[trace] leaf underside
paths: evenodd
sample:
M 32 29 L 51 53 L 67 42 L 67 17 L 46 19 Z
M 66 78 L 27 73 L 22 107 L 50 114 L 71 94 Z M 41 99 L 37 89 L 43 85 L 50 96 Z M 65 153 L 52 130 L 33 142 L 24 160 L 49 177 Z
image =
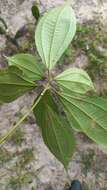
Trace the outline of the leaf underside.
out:
M 7 58 L 9 62 L 9 65 L 13 65 L 17 67 L 23 71 L 23 75 L 28 78 L 28 79 L 32 81 L 41 80 L 43 77 L 44 73 L 44 69 L 43 65 L 42 65 L 38 63 L 37 62 L 35 55 L 34 57 L 33 55 L 20 53 L 21 54 L 17 54 L 11 57 Z
M 23 78 L 23 75 L 21 70 L 14 66 L 12 66 L 6 69 L 0 70 L 0 101 L 5 102 L 10 102 L 16 99 L 20 96 L 36 87 L 35 83 L 31 82 L 30 83 L 27 79 Z
M 77 93 L 84 94 L 89 91 L 94 90 L 94 87 L 92 82 L 90 78 L 86 72 L 84 70 L 76 68 L 70 68 L 66 70 L 57 76 L 56 79 L 55 79 L 58 85 L 61 90 L 67 89 L 71 91 L 71 93 L 73 92 Z
M 66 168 L 69 162 L 74 151 L 75 143 L 74 136 L 73 138 L 73 133 L 71 127 L 69 127 L 69 123 L 59 114 L 57 107 L 49 91 L 48 91 L 42 98 L 38 105 L 34 110 L 34 114 L 36 117 L 37 124 L 39 125 L 42 131 L 42 135 L 45 143 L 49 149 L 55 156 L 64 166 Z
M 59 96 L 60 100 L 62 103 L 64 107 L 64 110 L 68 119 L 69 123 L 71 124 L 72 128 L 79 130 L 83 132 L 90 138 L 97 143 L 100 144 L 107 146 L 107 100 L 104 99 L 99 97 L 92 97 L 81 95 L 77 95 L 68 91 L 64 93 L 61 92 Z
M 43 62 L 47 67 L 49 70 L 53 68 L 54 66 L 58 61 L 72 40 L 75 34 L 76 30 L 76 20 L 74 12 L 70 6 L 66 4 L 62 6 L 60 6 L 58 7 L 53 9 L 47 13 L 46 12 L 42 18 L 41 18 L 39 23 L 38 24 L 35 35 L 35 38 L 37 49 L 41 57 Z

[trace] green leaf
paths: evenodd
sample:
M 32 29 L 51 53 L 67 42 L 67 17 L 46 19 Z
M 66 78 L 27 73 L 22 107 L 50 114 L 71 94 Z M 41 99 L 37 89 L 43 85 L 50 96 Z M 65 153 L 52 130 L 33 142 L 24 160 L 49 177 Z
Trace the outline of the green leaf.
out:
M 64 166 L 66 168 L 69 162 L 74 151 L 75 143 L 74 136 L 73 138 L 73 133 L 71 129 L 71 127 L 69 127 L 69 123 L 59 114 L 57 107 L 50 93 L 47 91 L 40 101 L 36 108 L 34 110 L 34 114 L 36 117 L 37 124 L 41 127 L 42 133 L 43 138 L 45 143 L 49 149 Z
M 100 144 L 107 146 L 107 100 L 97 97 L 81 96 L 77 96 L 77 95 L 70 92 L 68 93 L 60 93 L 60 100 L 62 103 L 64 107 L 65 112 L 69 121 L 70 122 L 71 122 L 72 127 L 78 129 L 80 128 L 87 136 L 97 143 Z
M 35 18 L 37 20 L 37 22 L 40 16 L 40 14 L 39 9 L 37 5 L 33 5 L 32 8 L 32 14 Z
M 0 22 L 3 26 L 3 28 L 7 30 L 7 28 L 8 28 L 6 23 L 4 19 L 0 17 Z
M 36 30 L 35 37 L 35 38 L 37 49 L 41 57 L 43 62 L 47 67 L 48 69 L 52 69 L 54 66 L 58 61 L 72 40 L 75 34 L 76 30 L 76 20 L 74 12 L 71 7 L 67 4 L 65 4 L 63 5 L 53 9 L 47 13 L 46 12 L 42 18 L 41 18 Z
M 9 62 L 9 65 L 14 65 L 23 71 L 24 76 L 28 78 L 29 80 L 33 81 L 42 79 L 42 78 L 44 74 L 44 68 L 41 64 L 37 63 L 36 57 L 32 55 L 28 54 L 26 54 L 20 53 L 22 54 L 17 54 L 11 57 L 9 57 L 7 58 Z
M 0 35 L 4 35 L 6 33 L 4 29 L 0 26 Z
M 36 87 L 36 84 L 32 82 L 29 82 L 27 79 L 23 78 L 23 76 L 22 71 L 17 68 L 13 66 L 10 67 L 6 69 L 0 70 L 0 101 L 5 102 L 10 102 L 16 99 L 20 96 Z
M 67 89 L 71 91 L 72 92 L 83 94 L 84 94 L 89 91 L 94 90 L 94 87 L 92 82 L 90 78 L 86 72 L 84 70 L 76 68 L 70 68 L 64 71 L 64 72 L 60 74 L 56 77 L 56 81 L 59 86 L 60 89 L 64 91 L 64 89 Z

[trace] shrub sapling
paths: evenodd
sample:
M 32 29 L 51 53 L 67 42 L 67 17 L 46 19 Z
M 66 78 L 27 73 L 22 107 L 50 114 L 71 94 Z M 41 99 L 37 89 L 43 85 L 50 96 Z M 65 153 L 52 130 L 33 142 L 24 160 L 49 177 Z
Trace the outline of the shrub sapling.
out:
M 0 101 L 8 103 L 13 101 L 24 94 L 34 89 L 38 91 L 39 88 L 38 96 L 36 98 L 30 110 L 21 118 L 19 122 L 12 127 L 0 140 L 1 146 L 9 138 L 32 111 L 36 117 L 36 121 L 41 130 L 44 141 L 48 148 L 63 165 L 67 169 L 68 164 L 74 152 L 75 148 L 75 140 L 73 132 L 74 130 L 83 132 L 85 134 L 91 139 L 97 143 L 102 145 L 107 146 L 107 100 L 104 99 L 95 95 L 91 96 L 87 94 L 90 90 L 95 92 L 94 86 L 90 78 L 87 73 L 83 70 L 78 68 L 70 68 L 59 74 L 57 76 L 52 74 L 52 70 L 55 66 L 71 42 L 75 34 L 76 30 L 76 20 L 74 12 L 67 2 L 65 4 L 57 7 L 44 14 L 39 20 L 38 24 L 36 28 L 35 37 L 36 46 L 43 63 L 42 65 L 37 62 L 35 56 L 28 54 L 17 54 L 11 57 L 7 58 L 9 65 L 7 69 L 0 70 Z M 64 113 L 62 116 L 62 109 Z

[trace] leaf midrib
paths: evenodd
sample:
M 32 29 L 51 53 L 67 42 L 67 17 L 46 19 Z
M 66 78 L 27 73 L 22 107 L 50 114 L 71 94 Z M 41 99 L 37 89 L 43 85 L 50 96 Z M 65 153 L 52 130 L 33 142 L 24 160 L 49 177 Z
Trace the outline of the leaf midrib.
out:
M 48 60 L 49 60 L 48 64 L 49 66 L 49 70 L 50 68 L 51 64 L 50 66 L 51 62 L 51 54 L 53 46 L 54 36 L 56 29 L 56 28 L 60 15 L 65 7 L 65 5 L 63 6 L 62 7 L 59 13 L 58 13 L 56 22 L 54 27 L 53 34 L 52 36 L 50 49 L 49 54 Z
M 63 80 L 57 80 L 58 82 L 69 82 L 73 83 L 86 84 L 87 86 L 91 86 L 87 83 L 77 81 L 67 80 L 61 79 Z M 90 80 L 90 84 L 93 84 L 91 82 Z M 87 82 L 88 82 L 88 81 L 87 80 Z M 63 83 L 61 83 L 61 84 L 62 84 Z
M 73 103 L 69 100 L 62 96 L 62 98 L 63 98 L 67 101 L 73 105 L 79 109 L 77 110 L 79 110 L 85 114 L 86 116 L 87 114 L 87 117 L 91 119 L 92 120 L 96 121 L 96 124 L 100 127 L 104 129 L 106 132 L 107 130 L 107 129 L 106 129 L 100 124 L 95 120 L 97 119 L 93 117 L 92 119 L 92 116 L 88 115 L 89 114 L 86 112 L 75 104 L 76 103 Z
M 102 107 L 97 104 L 95 104 L 93 100 L 92 102 L 82 99 L 85 97 L 82 98 L 78 97 L 74 96 L 76 97 L 66 94 L 63 93 L 63 95 L 65 95 L 69 97 L 70 99 L 70 97 L 74 99 L 80 100 L 81 101 L 86 102 L 90 104 L 92 104 L 106 112 L 107 112 L 107 110 L 103 109 Z
M 63 45 L 65 43 L 66 39 L 68 36 L 70 26 L 69 25 L 68 31 L 63 42 Z M 55 58 L 56 60 L 56 56 L 57 57 L 62 47 L 60 47 L 60 49 L 59 49 Z M 64 5 L 64 8 L 61 10 L 63 11 L 65 7 Z M 61 14 L 61 13 L 60 12 L 60 14 Z M 60 15 L 59 14 L 59 16 L 60 16 Z M 52 51 L 52 50 L 51 49 L 51 51 Z
M 20 70 L 20 67 L 27 70 L 28 71 L 32 72 L 32 73 L 37 75 L 40 76 L 41 76 L 41 73 L 39 69 L 38 68 L 34 68 L 37 69 L 39 73 L 37 73 L 35 69 L 35 71 L 32 70 L 28 67 L 21 65 L 17 63 L 16 64 L 14 60 L 10 62 L 14 62 L 12 63 L 16 65 L 19 67 Z
M 69 112 L 72 112 L 72 117 L 73 115 L 74 120 L 76 120 L 76 121 L 85 134 L 87 134 L 87 136 L 93 140 L 95 142 L 101 144 L 101 143 L 96 140 L 91 136 L 88 134 L 87 130 L 84 130 L 84 126 L 83 128 L 79 121 L 75 115 L 75 113 L 74 115 L 72 111 Z M 65 108 L 69 110 L 65 105 L 64 106 Z M 107 132 L 104 128 L 102 129 L 106 132 Z M 102 144 L 107 145 L 105 143 Z
M 57 135 L 55 130 L 53 126 L 52 124 L 52 126 L 53 130 L 55 135 L 56 141 L 59 148 L 60 153 L 62 156 L 62 160 L 63 158 L 63 154 L 62 149 L 58 141 Z M 47 105 L 47 109 L 49 109 L 52 115 L 54 115 L 52 110 L 49 105 L 48 107 Z M 51 118 L 49 113 L 48 112 L 48 116 L 53 123 L 53 119 Z M 63 162 L 65 162 L 64 159 Z

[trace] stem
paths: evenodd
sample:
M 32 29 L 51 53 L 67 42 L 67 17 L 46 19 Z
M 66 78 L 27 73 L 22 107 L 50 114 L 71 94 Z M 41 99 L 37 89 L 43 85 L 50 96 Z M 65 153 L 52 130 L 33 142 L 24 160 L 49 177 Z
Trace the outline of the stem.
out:
M 50 83 L 51 78 L 50 74 L 50 70 L 48 68 L 48 82 Z
M 49 87 L 47 86 L 41 93 L 37 100 L 33 105 L 29 111 L 17 122 L 19 123 L 15 123 L 17 124 L 12 127 L 11 128 L 0 140 L 0 146 L 4 144 L 7 140 L 9 138 L 10 138 L 20 125 L 28 116 L 33 110 L 37 105 L 46 91 Z
M 65 169 L 67 180 L 69 186 L 71 186 L 71 179 L 69 174 L 67 170 L 68 169 Z

